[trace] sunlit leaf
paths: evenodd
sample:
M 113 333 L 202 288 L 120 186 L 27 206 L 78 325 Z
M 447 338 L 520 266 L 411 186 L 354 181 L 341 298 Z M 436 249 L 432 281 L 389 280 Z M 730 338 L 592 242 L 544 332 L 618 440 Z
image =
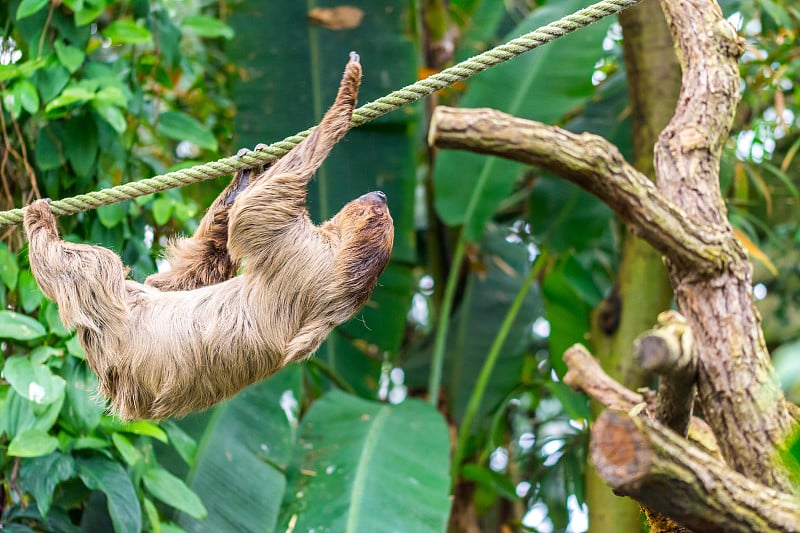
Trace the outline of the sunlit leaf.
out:
M 12 311 L 4 310 L 0 310 L 0 338 L 8 338 L 18 340 L 33 340 L 41 337 L 46 334 L 45 328 L 39 322 L 32 318 Z
M 16 82 L 12 90 L 13 93 L 23 108 L 30 114 L 35 114 L 38 110 L 40 103 L 39 96 L 35 86 L 27 79 L 23 79 Z
M 168 442 L 167 434 L 154 422 L 143 420 L 127 422 L 123 422 L 115 418 L 106 417 L 101 421 L 103 426 L 111 430 L 124 432 L 153 437 L 164 443 Z
M 174 203 L 169 198 L 163 197 L 159 197 L 152 203 L 152 212 L 154 220 L 158 226 L 166 224 L 171 217 L 174 209 Z
M 97 210 L 98 217 L 103 226 L 107 228 L 112 228 L 118 225 L 125 217 L 127 207 L 124 201 L 98 207 Z
M 59 376 L 53 375 L 49 367 L 41 364 L 32 364 L 31 359 L 24 356 L 15 356 L 7 359 L 3 368 L 2 375 L 22 397 L 42 405 L 53 403 L 63 397 L 65 386 L 65 380 Z
M 226 39 L 233 39 L 234 33 L 232 28 L 218 19 L 203 15 L 185 17 L 182 22 L 182 26 L 184 30 L 191 31 L 201 36 L 210 38 L 223 37 Z
M 28 457 L 37 457 L 47 455 L 55 451 L 58 446 L 58 440 L 44 431 L 32 428 L 23 431 L 14 436 L 9 444 L 7 452 L 9 456 Z
M 149 468 L 144 474 L 142 479 L 147 490 L 159 500 L 195 518 L 202 519 L 207 516 L 207 511 L 202 502 L 194 492 L 180 479 L 161 468 Z
M 118 107 L 107 103 L 95 101 L 92 104 L 93 109 L 118 133 L 120 134 L 124 133 L 127 127 L 127 123 L 124 115 Z
M 115 43 L 126 44 L 141 44 L 150 42 L 152 38 L 150 31 L 130 20 L 116 20 L 107 27 L 102 32 L 104 36 L 110 39 Z
M 194 118 L 182 112 L 171 111 L 163 113 L 159 116 L 157 130 L 162 134 L 170 138 L 181 141 L 188 141 L 200 147 L 214 151 L 218 148 L 217 142 L 211 132 L 198 121 Z
M 36 13 L 42 9 L 48 4 L 48 0 L 22 0 L 19 5 L 17 9 L 16 15 L 16 19 L 19 20 L 32 15 Z
M 65 66 L 70 73 L 75 73 L 81 66 L 85 58 L 85 54 L 79 49 L 73 46 L 66 45 L 62 40 L 56 40 L 54 44 L 59 61 Z

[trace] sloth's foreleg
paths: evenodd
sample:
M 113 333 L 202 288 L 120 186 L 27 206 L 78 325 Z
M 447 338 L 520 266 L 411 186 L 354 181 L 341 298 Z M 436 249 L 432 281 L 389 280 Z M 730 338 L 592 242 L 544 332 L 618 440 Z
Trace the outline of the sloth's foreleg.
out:
M 127 304 L 125 285 L 126 270 L 116 253 L 102 247 L 64 242 L 59 238 L 55 219 L 46 200 L 39 200 L 26 208 L 23 225 L 29 241 L 29 262 L 34 276 L 45 296 L 57 302 L 62 323 L 68 327 L 77 326 L 89 362 L 102 378 L 103 371 L 117 353 L 119 345 L 127 340 L 130 314 Z

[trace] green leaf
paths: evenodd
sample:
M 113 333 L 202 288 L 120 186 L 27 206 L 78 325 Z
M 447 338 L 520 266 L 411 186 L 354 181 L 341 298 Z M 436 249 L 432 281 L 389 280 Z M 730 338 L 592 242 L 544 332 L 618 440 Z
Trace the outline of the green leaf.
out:
M 81 345 L 79 340 L 76 334 L 67 340 L 66 344 L 67 352 L 74 357 L 85 360 L 86 356 Z
M 80 49 L 66 44 L 60 40 L 56 40 L 54 44 L 57 56 L 59 60 L 67 69 L 71 73 L 75 73 L 81 66 L 85 58 L 85 54 Z
M 106 8 L 105 1 L 98 1 L 93 5 L 85 6 L 74 14 L 76 27 L 80 27 L 95 21 L 98 18 L 105 12 Z
M 43 69 L 37 71 L 37 75 L 38 81 L 33 81 L 37 87 L 43 102 L 50 102 L 59 95 L 70 80 L 70 74 L 68 70 L 59 63 L 54 63 Z
M 16 259 L 16 255 L 11 253 L 5 243 L 0 243 L 0 279 L 10 290 L 14 290 L 17 285 L 19 270 L 18 264 Z
M 419 400 L 410 400 L 395 406 L 363 400 L 334 390 L 316 401 L 303 419 L 297 445 L 287 475 L 287 488 L 277 530 L 286 530 L 291 522 L 297 531 L 326 530 L 347 532 L 446 531 L 450 507 L 449 484 L 449 435 L 447 425 L 442 417 L 433 407 Z
M 103 427 L 113 431 L 118 431 L 153 437 L 166 444 L 168 440 L 167 434 L 154 422 L 143 420 L 128 422 L 123 422 L 115 418 L 107 417 L 101 420 Z
M 112 433 L 112 441 L 122 457 L 129 466 L 133 466 L 140 462 L 143 458 L 142 453 L 132 444 L 128 438 L 119 433 Z
M 530 196 L 531 227 L 533 235 L 548 249 L 556 253 L 568 252 L 575 249 L 579 250 L 596 243 L 609 228 L 614 217 L 610 209 L 595 197 L 581 189 L 576 185 L 549 174 L 543 174 L 537 179 Z
M 66 138 L 64 144 L 65 155 L 76 175 L 84 178 L 90 176 L 93 172 L 99 149 L 97 128 L 96 123 L 90 115 L 79 115 L 69 119 L 65 126 Z
M 44 317 L 48 327 L 49 332 L 63 338 L 65 338 L 71 335 L 71 331 L 66 328 L 60 318 L 57 305 L 53 301 L 48 300 L 44 302 L 43 310 Z
M 45 328 L 39 322 L 32 318 L 12 311 L 2 310 L 0 313 L 0 338 L 8 338 L 18 340 L 32 340 L 40 338 L 46 334 Z
M 75 475 L 75 466 L 71 456 L 56 452 L 49 455 L 32 458 L 23 462 L 20 472 L 20 480 L 22 487 L 34 497 L 38 509 L 43 517 L 47 515 L 52 501 L 54 491 L 58 484 L 71 478 Z
M 127 123 L 124 115 L 119 108 L 113 105 L 96 101 L 93 101 L 92 105 L 96 112 L 119 134 L 124 133 L 127 127 Z
M 794 24 L 791 17 L 785 8 L 772 0 L 758 0 L 760 5 L 764 9 L 777 25 L 786 28 L 794 27 Z
M 65 369 L 64 376 L 67 382 L 66 391 L 66 404 L 64 408 L 64 414 L 77 431 L 82 434 L 91 434 L 99 424 L 105 410 L 103 401 L 97 397 L 97 377 L 84 361 L 70 356 L 65 362 Z
M 66 107 L 78 103 L 83 103 L 92 100 L 95 95 L 94 91 L 90 91 L 85 87 L 79 86 L 67 87 L 54 99 L 45 105 L 45 111 L 48 112 L 62 107 Z
M 42 9 L 48 4 L 48 0 L 22 0 L 17 8 L 16 17 L 17 20 L 20 20 L 36 13 Z
M 12 92 L 26 111 L 31 114 L 35 114 L 39 110 L 40 101 L 38 93 L 35 86 L 27 79 L 21 79 L 15 83 Z
M 23 310 L 27 313 L 31 313 L 37 309 L 42 303 L 44 296 L 30 270 L 22 270 L 19 275 L 18 282 L 18 294 Z
M 186 479 L 189 486 L 204 502 L 208 511 L 208 517 L 202 522 L 184 514 L 179 515 L 178 523 L 187 531 L 273 531 L 285 486 L 285 478 L 279 469 L 288 463 L 295 437 L 297 409 L 302 389 L 302 368 L 298 365 L 292 365 L 262 382 L 249 387 L 230 400 L 215 407 L 206 423 L 198 414 L 181 421 L 181 426 L 200 443 L 193 466 Z
M 223 37 L 229 40 L 234 37 L 234 32 L 232 28 L 218 19 L 203 15 L 189 16 L 183 19 L 182 28 L 195 33 L 200 36 L 210 38 Z
M 104 449 L 110 447 L 110 443 L 105 439 L 94 437 L 80 437 L 72 441 L 72 448 L 75 450 L 88 450 L 86 449 L 95 450 Z
M 157 508 L 151 499 L 144 497 L 142 500 L 144 505 L 145 513 L 147 517 L 153 533 L 163 533 L 162 525 L 159 517 L 159 513 Z
M 76 457 L 76 461 L 80 478 L 89 489 L 102 491 L 106 495 L 109 514 L 117 533 L 140 533 L 142 524 L 141 509 L 139 505 L 136 492 L 130 478 L 120 464 L 98 456 L 88 458 Z
M 543 386 L 560 402 L 568 416 L 575 420 L 590 420 L 592 416 L 590 411 L 587 397 L 583 394 L 575 391 L 562 382 L 548 381 Z
M 607 18 L 506 63 L 493 68 L 470 81 L 468 91 L 459 102 L 459 107 L 491 107 L 514 115 L 547 123 L 557 122 L 566 114 L 585 104 L 595 92 L 590 78 L 598 59 L 605 54 L 601 45 L 612 19 Z M 517 180 L 527 170 L 524 165 L 507 160 L 459 151 L 443 151 L 436 159 L 434 183 L 436 210 L 448 225 L 465 225 L 466 239 L 473 242 L 478 240 L 486 224 L 503 199 L 511 192 Z M 586 6 L 585 0 L 563 0 L 550 3 L 533 11 L 508 37 L 516 37 Z
M 61 141 L 63 137 L 63 129 L 59 124 L 55 124 L 51 123 L 40 131 L 37 137 L 35 148 L 35 153 L 37 165 L 41 171 L 52 170 L 60 167 L 64 164 L 65 160 L 61 146 Z
M 503 497 L 513 502 L 521 500 L 516 493 L 516 489 L 508 475 L 503 474 L 489 470 L 476 464 L 470 463 L 463 466 L 461 472 L 464 479 L 473 481 L 482 485 L 498 495 Z
M 7 454 L 10 456 L 25 457 L 36 457 L 50 454 L 56 450 L 58 446 L 58 440 L 44 431 L 35 428 L 31 428 L 18 433 L 11 441 L 9 445 Z
M 189 466 L 194 466 L 195 458 L 197 451 L 197 444 L 195 440 L 182 429 L 174 421 L 169 420 L 162 422 L 162 427 L 168 433 L 169 441 L 172 446 Z
M 171 199 L 164 197 L 160 197 L 153 201 L 152 210 L 153 218 L 157 225 L 162 226 L 168 222 L 174 210 L 174 203 Z
M 143 478 L 144 485 L 151 494 L 163 502 L 197 519 L 204 519 L 207 515 L 207 511 L 199 497 L 181 480 L 162 468 L 151 468 L 145 471 Z
M 194 118 L 182 112 L 170 111 L 161 114 L 158 119 L 157 131 L 162 134 L 170 138 L 180 141 L 188 141 L 202 148 L 214 151 L 218 149 L 217 141 L 213 136 L 210 131 Z
M 550 359 L 559 376 L 563 375 L 567 370 L 562 358 L 564 351 L 573 343 L 585 341 L 585 334 L 589 329 L 590 313 L 591 309 L 575 292 L 565 274 L 565 260 L 559 260 L 553 269 L 548 273 L 543 282 L 542 291 L 545 301 L 546 317 L 550 325 L 550 334 L 548 338 Z
M 52 359 L 63 356 L 63 350 L 45 345 L 41 345 L 34 348 L 28 355 L 32 365 L 46 364 Z M 60 361 L 56 362 L 56 366 L 60 365 Z
M 20 100 L 17 96 L 13 91 L 8 91 L 3 94 L 3 98 L 2 102 L 3 106 L 9 113 L 12 117 L 16 119 L 21 115 L 22 109 L 22 105 Z
M 116 226 L 125 218 L 127 207 L 127 202 L 119 202 L 98 207 L 96 211 L 101 224 L 107 228 L 112 228 Z
M 111 104 L 123 108 L 129 103 L 123 91 L 119 87 L 111 86 L 109 87 L 104 87 L 97 92 L 94 97 L 94 102 L 97 102 L 101 104 Z
M 15 356 L 7 359 L 3 368 L 2 375 L 22 397 L 42 405 L 50 404 L 57 401 L 64 396 L 65 380 L 59 376 L 53 375 L 49 367 L 41 364 L 33 365 L 28 357 L 22 356 Z
M 112 42 L 119 44 L 141 44 L 150 42 L 153 39 L 151 33 L 145 28 L 138 25 L 132 20 L 118 20 L 113 22 L 106 28 L 102 32 L 104 36 L 112 40 Z

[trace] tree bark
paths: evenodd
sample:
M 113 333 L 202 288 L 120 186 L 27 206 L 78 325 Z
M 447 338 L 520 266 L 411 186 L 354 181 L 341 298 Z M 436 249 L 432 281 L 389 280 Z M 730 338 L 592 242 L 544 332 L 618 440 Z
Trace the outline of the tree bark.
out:
M 800 532 L 800 503 L 792 496 L 761 485 L 731 470 L 723 463 L 693 446 L 663 426 L 645 417 L 632 417 L 616 411 L 605 411 L 594 424 L 590 445 L 591 457 L 601 475 L 615 490 L 667 515 L 696 532 Z
M 683 72 L 682 89 L 675 115 L 660 137 L 655 152 L 659 189 L 666 199 L 678 206 L 693 223 L 706 228 L 706 233 L 719 240 L 725 250 L 716 271 L 704 275 L 667 254 L 666 259 L 679 310 L 686 319 L 695 337 L 698 359 L 698 391 L 704 415 L 718 436 L 724 459 L 739 472 L 770 487 L 789 492 L 797 490 L 788 469 L 776 455 L 796 428 L 788 412 L 766 348 L 752 294 L 752 268 L 727 219 L 727 212 L 719 188 L 719 161 L 723 144 L 728 136 L 740 95 L 737 61 L 743 50 L 743 42 L 722 15 L 718 5 L 711 0 L 661 0 L 677 49 Z

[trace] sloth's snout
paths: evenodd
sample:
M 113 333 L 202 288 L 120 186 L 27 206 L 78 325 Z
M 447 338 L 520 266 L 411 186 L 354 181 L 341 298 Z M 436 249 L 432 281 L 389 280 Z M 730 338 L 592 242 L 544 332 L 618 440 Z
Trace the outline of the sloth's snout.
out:
M 381 191 L 374 191 L 363 195 L 358 199 L 361 200 L 381 203 L 384 205 L 387 203 L 387 197 L 385 193 Z

